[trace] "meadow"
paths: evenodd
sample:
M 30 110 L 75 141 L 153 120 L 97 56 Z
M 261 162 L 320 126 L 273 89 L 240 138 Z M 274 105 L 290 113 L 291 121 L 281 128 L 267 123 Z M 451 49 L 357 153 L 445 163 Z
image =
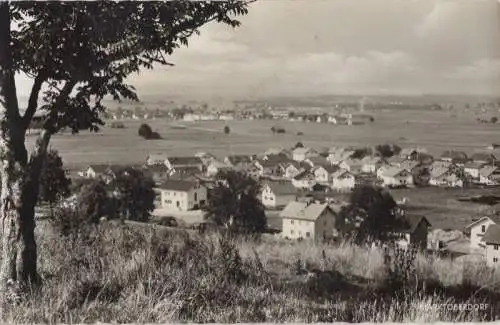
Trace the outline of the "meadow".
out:
M 327 322 L 338 321 L 361 322 L 418 322 L 495 320 L 500 314 L 500 302 L 499 272 L 487 268 L 482 263 L 469 263 L 419 253 L 411 260 L 402 255 L 388 263 L 384 263 L 384 255 L 381 249 L 355 246 L 347 242 L 333 245 L 320 243 L 285 241 L 269 236 L 258 238 L 229 238 L 219 234 L 199 235 L 159 228 L 123 226 L 105 223 L 92 231 L 89 237 L 60 237 L 47 222 L 37 224 L 37 238 L 39 249 L 39 266 L 44 285 L 21 296 L 13 294 L 9 296 L 13 303 L 7 311 L 7 321 L 15 323 L 77 323 L 108 322 L 116 323 L 189 322 Z M 462 303 L 484 304 L 485 308 L 474 310 L 452 309 Z
M 463 150 L 470 153 L 477 149 L 483 149 L 500 138 L 500 124 L 478 124 L 475 114 L 467 113 L 453 117 L 449 112 L 437 111 L 394 111 L 369 112 L 375 117 L 375 122 L 367 125 L 347 126 L 301 122 L 258 120 L 210 121 L 187 122 L 158 119 L 145 121 L 130 120 L 124 122 L 126 129 L 113 129 L 105 125 L 99 133 L 83 132 L 77 135 L 60 134 L 53 137 L 51 146 L 60 151 L 66 165 L 81 168 L 93 163 L 134 164 L 142 163 L 150 152 L 161 152 L 174 156 L 191 155 L 199 151 L 209 152 L 217 156 L 223 157 L 229 154 L 238 154 L 261 153 L 271 147 L 291 147 L 298 141 L 317 149 L 346 145 L 361 146 L 369 146 L 386 143 L 395 143 L 402 147 L 421 146 L 427 148 L 431 154 L 439 155 L 445 150 L 452 149 Z M 138 126 L 144 122 L 150 124 L 154 130 L 160 133 L 163 139 L 151 141 L 143 139 L 137 136 Z M 269 129 L 273 126 L 286 128 L 286 134 L 273 135 Z M 222 134 L 224 125 L 228 125 L 232 131 L 229 135 Z M 34 142 L 35 136 L 28 138 L 30 147 Z M 185 129 L 178 128 L 177 125 L 185 125 Z

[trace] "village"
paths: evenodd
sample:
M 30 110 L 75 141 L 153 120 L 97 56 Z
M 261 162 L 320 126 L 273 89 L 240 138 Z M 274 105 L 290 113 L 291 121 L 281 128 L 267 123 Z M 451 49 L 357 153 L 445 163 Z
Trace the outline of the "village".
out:
M 292 148 L 271 148 L 263 153 L 218 157 L 206 152 L 198 152 L 192 156 L 174 157 L 161 153 L 152 153 L 145 157 L 143 164 L 134 165 L 154 180 L 157 195 L 153 216 L 160 220 L 168 220 L 163 225 L 176 226 L 182 224 L 190 228 L 199 229 L 210 224 L 204 217 L 203 208 L 207 203 L 219 172 L 233 170 L 245 173 L 258 181 L 261 186 L 259 198 L 265 208 L 269 227 L 278 237 L 290 240 L 317 240 L 336 236 L 339 230 L 337 226 L 340 210 L 347 205 L 348 195 L 358 186 L 371 185 L 393 190 L 405 188 L 410 191 L 416 191 L 420 188 L 496 188 L 500 183 L 500 152 L 493 148 L 479 150 L 469 156 L 463 151 L 447 150 L 438 157 L 433 157 L 423 148 L 399 148 L 389 145 L 381 145 L 374 148 L 360 148 L 332 147 L 327 152 L 310 148 L 299 142 Z M 432 231 L 443 231 L 432 226 L 432 221 L 422 213 L 403 213 L 406 222 L 402 228 L 394 230 L 399 235 L 397 244 L 403 248 L 414 247 L 440 252 L 457 253 L 481 258 L 490 266 L 497 266 L 500 255 L 500 214 L 471 215 L 469 224 L 465 228 L 447 229 L 462 232 L 468 242 L 457 251 L 443 240 L 431 235 Z M 89 166 L 78 173 L 78 177 L 89 179 L 101 178 L 110 181 L 121 166 L 103 164 Z M 407 203 L 405 196 L 397 202 L 403 212 Z

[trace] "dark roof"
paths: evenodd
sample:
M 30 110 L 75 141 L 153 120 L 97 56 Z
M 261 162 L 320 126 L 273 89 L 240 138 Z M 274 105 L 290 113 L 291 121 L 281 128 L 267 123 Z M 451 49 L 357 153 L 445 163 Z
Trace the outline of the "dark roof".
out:
M 449 150 L 447 150 L 442 153 L 441 158 L 451 158 L 452 160 L 465 161 L 468 159 L 467 155 L 465 152 L 461 151 Z
M 406 214 L 408 215 L 406 215 L 400 219 L 400 223 L 398 227 L 397 226 L 398 230 L 402 232 L 413 233 L 418 226 L 422 221 L 423 220 L 428 223 L 429 227 L 430 225 L 428 219 L 421 215 Z
M 253 159 L 252 158 L 250 155 L 231 155 L 233 156 L 229 156 L 225 157 L 229 160 L 230 163 L 234 165 L 242 163 L 251 163 Z
M 296 194 L 297 192 L 296 188 L 293 185 L 290 181 L 268 181 L 264 184 L 267 184 L 275 195 L 287 195 Z
M 171 165 L 175 166 L 176 165 L 201 165 L 203 164 L 202 160 L 198 157 L 172 157 L 167 159 L 169 161 Z
M 197 186 L 199 184 L 198 183 L 194 181 L 182 180 L 168 180 L 158 185 L 158 188 L 167 190 L 182 191 L 188 191 Z
M 500 245 L 500 226 L 495 224 L 491 224 L 488 228 L 484 236 L 482 241 L 483 241 L 487 244 L 493 244 Z
M 328 173 L 333 173 L 337 172 L 340 168 L 339 166 L 329 164 L 327 165 L 321 165 L 320 167 L 324 168 Z
M 268 155 L 266 161 L 270 163 L 277 164 L 286 163 L 294 160 L 291 159 L 285 155 L 280 154 L 278 155 Z

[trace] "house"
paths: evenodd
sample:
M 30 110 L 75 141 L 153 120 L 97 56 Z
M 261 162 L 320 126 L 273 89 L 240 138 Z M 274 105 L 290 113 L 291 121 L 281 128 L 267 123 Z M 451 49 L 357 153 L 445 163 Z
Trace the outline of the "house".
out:
M 413 173 L 415 170 L 416 169 L 421 166 L 421 163 L 418 161 L 410 160 L 406 160 L 399 165 L 399 167 L 405 169 L 411 173 Z
M 465 232 L 469 235 L 470 241 L 470 248 L 485 248 L 485 244 L 483 238 L 491 225 L 500 225 L 500 215 L 496 214 L 493 214 L 488 216 L 484 216 L 474 221 L 465 228 Z
M 440 158 L 442 161 L 451 162 L 458 164 L 465 164 L 468 160 L 467 154 L 465 152 L 461 151 L 449 150 L 445 150 L 442 154 Z
M 87 178 L 92 178 L 94 179 L 99 178 L 107 182 L 111 181 L 118 173 L 124 166 L 105 164 L 93 164 L 88 167 L 85 171 L 79 173 L 80 176 Z
M 479 180 L 479 173 L 480 169 L 486 164 L 484 162 L 472 161 L 470 161 L 464 165 L 464 172 L 468 175 L 474 180 Z
M 297 196 L 297 189 L 293 185 L 291 181 L 266 181 L 262 187 L 261 200 L 262 204 L 267 208 L 280 208 L 285 206 L 291 201 L 295 201 Z
M 224 163 L 231 166 L 235 168 L 238 167 L 242 168 L 243 167 L 250 165 L 254 159 L 255 158 L 251 155 L 231 155 L 233 156 L 228 156 L 224 158 Z
M 276 155 L 280 155 L 284 156 L 288 158 L 291 158 L 292 154 L 290 150 L 285 149 L 281 148 L 271 148 L 267 150 L 266 150 L 264 154 L 264 159 L 266 159 L 266 157 Z
M 426 249 L 428 245 L 428 237 L 429 229 L 431 226 L 430 222 L 423 216 L 419 215 L 405 214 L 399 221 L 393 234 L 396 238 L 396 243 L 404 248 L 411 247 L 422 249 Z
M 361 165 L 362 163 L 361 169 L 362 173 L 371 174 L 376 174 L 376 171 L 381 167 L 383 162 L 381 158 L 380 157 L 366 156 L 361 161 Z
M 491 267 L 498 267 L 500 264 L 500 226 L 496 224 L 491 224 L 483 237 L 483 241 L 485 245 L 486 257 L 486 264 Z
M 346 192 L 350 191 L 354 189 L 356 180 L 354 175 L 347 170 L 345 169 L 340 169 L 333 173 L 331 177 L 332 181 L 332 189 L 341 192 Z
M 166 156 L 168 155 L 156 153 L 158 154 L 149 154 L 146 159 L 146 165 L 165 165 L 166 160 L 169 158 Z
M 400 167 L 392 166 L 388 166 L 386 167 L 381 167 L 377 172 L 377 178 L 382 181 L 383 185 L 389 187 L 400 187 L 413 186 L 414 182 L 413 181 L 413 175 L 406 169 Z
M 327 158 L 330 163 L 336 165 L 347 159 L 348 159 L 354 154 L 353 150 L 341 148 L 333 147 L 334 148 L 330 148 L 329 153 Z
M 430 171 L 429 185 L 435 186 L 454 187 L 463 187 L 463 180 L 458 177 L 450 168 L 436 168 L 431 170 Z
M 161 194 L 161 208 L 176 211 L 183 211 L 196 210 L 205 205 L 207 198 L 207 189 L 198 182 L 183 180 L 167 180 L 159 185 L 157 189 Z
M 208 165 L 217 159 L 215 156 L 209 153 L 205 152 L 198 152 L 193 156 L 200 158 L 202 162 L 205 167 L 208 167 Z
M 254 162 L 254 166 L 259 170 L 259 176 L 267 176 L 280 177 L 284 176 L 285 170 L 280 164 L 273 161 L 267 160 L 259 159 Z
M 316 183 L 314 174 L 309 170 L 304 170 L 292 179 L 292 183 L 296 189 L 309 189 Z
M 171 157 L 166 159 L 165 164 L 169 169 L 193 168 L 199 169 L 199 171 L 203 171 L 203 161 L 198 157 L 193 157 Z
M 294 161 L 292 162 L 288 162 L 281 165 L 285 168 L 285 170 L 284 177 L 288 179 L 292 179 L 300 173 L 300 172 L 305 170 L 301 164 L 301 163 Z
M 151 177 L 156 184 L 161 183 L 166 180 L 168 179 L 171 174 L 171 171 L 166 167 L 168 166 L 155 164 L 153 165 L 148 165 L 146 166 L 142 169 L 145 176 Z
M 396 167 L 401 168 L 404 162 L 409 161 L 404 157 L 395 155 L 387 159 L 387 163 L 391 166 L 392 166 Z
M 399 156 L 407 160 L 414 160 L 412 161 L 420 160 L 422 154 L 426 154 L 427 152 L 427 150 L 423 148 L 416 148 L 410 147 L 412 148 L 403 148 L 400 153 Z
M 324 166 L 319 166 L 312 168 L 312 171 L 315 177 L 316 182 L 320 184 L 329 184 L 331 179 L 332 179 L 333 174 L 340 168 L 338 166 L 328 165 Z
M 358 159 L 348 158 L 340 163 L 338 166 L 343 169 L 345 169 L 351 173 L 356 175 L 361 173 L 363 164 L 361 160 L 362 159 Z
M 319 155 L 320 154 L 316 151 L 310 148 L 302 148 L 298 147 L 300 148 L 295 148 L 292 153 L 292 159 L 296 161 L 303 161 L 309 158 L 314 157 Z
M 479 184 L 488 185 L 496 185 L 500 184 L 500 170 L 498 167 L 487 165 L 488 166 L 483 166 L 479 171 Z
M 208 177 L 212 177 L 214 176 L 221 171 L 226 171 L 234 169 L 232 168 L 233 167 L 222 162 L 216 160 L 212 160 L 208 165 L 206 169 L 206 174 Z
M 198 167 L 188 166 L 183 166 L 179 167 L 176 167 L 173 169 L 169 170 L 170 174 L 170 178 L 179 179 L 184 179 L 191 178 L 198 179 L 196 178 L 202 174 L 200 173 L 202 173 Z
M 333 238 L 337 236 L 342 223 L 341 223 L 337 214 L 330 208 L 328 204 L 321 204 L 309 202 L 301 202 L 293 201 L 288 203 L 288 204 L 280 214 L 282 221 L 282 234 L 285 238 L 294 239 L 304 238 L 305 239 L 315 239 L 317 240 Z
M 304 162 L 311 166 L 311 167 L 324 166 L 332 165 L 328 160 L 327 158 L 320 155 L 314 157 L 310 157 L 304 160 Z

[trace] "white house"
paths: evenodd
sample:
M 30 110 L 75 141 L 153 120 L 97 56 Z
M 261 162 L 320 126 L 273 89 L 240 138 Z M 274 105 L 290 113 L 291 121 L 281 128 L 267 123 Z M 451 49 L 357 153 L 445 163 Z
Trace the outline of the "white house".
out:
M 318 155 L 319 156 L 310 157 L 304 160 L 304 163 L 306 163 L 310 166 L 312 167 L 323 166 L 327 166 L 332 164 L 328 161 L 328 159 L 322 156 Z
M 286 206 L 290 201 L 295 201 L 297 197 L 297 189 L 293 185 L 291 181 L 266 181 L 262 187 L 261 200 L 262 204 L 267 208 L 278 208 Z
M 156 154 L 149 154 L 146 159 L 146 165 L 165 165 L 166 160 L 167 162 L 168 157 L 167 155 L 159 153 L 154 153 Z
M 484 163 L 482 162 L 478 162 L 472 161 L 474 162 L 469 162 L 464 165 L 464 172 L 469 175 L 472 179 L 478 181 L 479 179 L 479 173 L 480 169 L 484 166 Z
M 480 184 L 489 185 L 496 185 L 500 183 L 500 171 L 498 167 L 487 165 L 488 166 L 483 166 L 479 171 L 479 182 Z
M 303 169 L 300 165 L 300 164 L 294 161 L 295 162 L 291 162 L 283 164 L 285 171 L 284 177 L 287 179 L 292 179 L 296 176 L 303 171 Z
M 304 170 L 292 179 L 292 183 L 296 189 L 309 189 L 316 183 L 314 174 L 309 170 Z
M 382 159 L 379 157 L 365 156 L 361 161 L 362 165 L 361 170 L 363 173 L 372 174 L 376 174 L 376 172 L 382 165 Z
M 488 266 L 493 267 L 500 267 L 500 226 L 495 224 L 491 224 L 488 228 L 483 238 L 483 241 L 485 245 L 486 255 L 486 261 Z
M 302 148 L 298 147 L 300 148 L 295 148 L 292 153 L 292 159 L 296 161 L 303 161 L 307 159 L 308 158 L 318 156 L 319 154 L 318 152 L 310 148 Z
M 306 239 L 314 239 L 319 240 L 332 238 L 338 235 L 339 229 L 338 215 L 326 204 L 321 204 L 309 202 L 300 202 L 294 201 L 289 203 L 281 213 L 280 216 L 282 219 L 282 236 L 291 239 L 297 239 L 301 238 Z
M 218 172 L 223 171 L 231 170 L 232 168 L 232 166 L 230 166 L 222 162 L 215 160 L 213 160 L 213 161 L 209 163 L 207 167 L 206 174 L 208 177 L 212 177 L 215 176 Z
M 355 176 L 347 170 L 343 169 L 339 169 L 334 173 L 332 175 L 332 181 L 331 185 L 332 189 L 342 192 L 352 190 L 355 186 Z
M 359 159 L 348 158 L 340 163 L 338 166 L 343 169 L 345 169 L 351 173 L 354 174 L 360 174 L 362 171 L 363 162 Z
M 377 172 L 377 178 L 381 180 L 384 186 L 390 187 L 411 186 L 414 184 L 413 179 L 413 175 L 406 169 L 393 166 L 387 167 L 381 167 Z
M 184 180 L 167 180 L 158 186 L 157 190 L 161 193 L 161 208 L 176 211 L 184 211 L 195 210 L 206 204 L 207 200 L 207 189 L 197 182 Z
M 165 160 L 165 165 L 170 169 L 171 169 L 194 168 L 200 170 L 198 171 L 202 171 L 204 165 L 202 159 L 198 157 L 170 157 Z
M 329 184 L 331 179 L 332 179 L 333 174 L 340 168 L 338 166 L 328 165 L 324 166 L 318 166 L 313 168 L 312 171 L 315 177 L 316 182 L 322 184 Z
M 336 165 L 340 163 L 345 160 L 350 158 L 354 152 L 355 151 L 347 149 L 332 147 L 334 148 L 330 148 L 328 157 L 327 158 L 330 163 Z
M 485 216 L 478 219 L 474 221 L 465 228 L 466 233 L 468 233 L 470 238 L 470 248 L 486 248 L 484 243 L 483 238 L 487 231 L 490 226 L 500 224 L 500 216 L 496 215 L 491 215 L 489 216 Z

